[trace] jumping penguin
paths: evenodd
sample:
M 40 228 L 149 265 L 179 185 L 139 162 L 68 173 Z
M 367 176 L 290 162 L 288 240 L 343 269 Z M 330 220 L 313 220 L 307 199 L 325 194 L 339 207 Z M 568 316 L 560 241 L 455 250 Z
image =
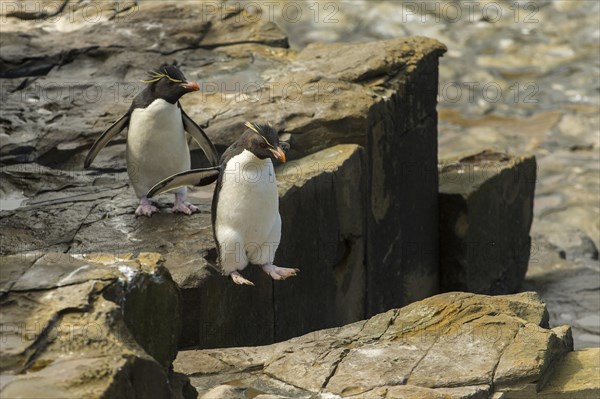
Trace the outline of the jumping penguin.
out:
M 158 182 L 177 173 L 191 170 L 190 154 L 185 133 L 186 130 L 198 143 L 211 165 L 215 166 L 214 170 L 207 169 L 204 180 L 207 185 L 218 177 L 218 155 L 212 143 L 205 133 L 182 109 L 179 100 L 184 94 L 199 90 L 198 84 L 187 80 L 181 71 L 175 66 L 164 66 L 155 72 L 151 72 L 150 79 L 143 81 L 147 86 L 134 99 L 128 111 L 103 133 L 90 150 L 85 160 L 84 166 L 87 170 L 101 149 L 115 136 L 127 126 L 129 130 L 126 146 L 127 169 L 129 178 L 140 201 L 134 214 L 150 216 L 159 210 L 147 199 L 146 193 Z M 175 193 L 175 201 L 172 211 L 191 215 L 198 208 L 184 200 L 188 187 L 180 187 Z
M 212 218 L 214 239 L 217 245 L 219 263 L 223 274 L 231 277 L 235 284 L 255 285 L 238 273 L 250 263 L 258 265 L 274 280 L 282 280 L 295 275 L 300 270 L 293 268 L 282 268 L 272 264 L 281 238 L 281 221 L 279 210 L 277 185 L 272 160 L 285 162 L 286 158 L 282 148 L 286 143 L 280 143 L 277 133 L 271 126 L 246 122 L 247 128 L 240 138 L 226 150 L 221 159 L 221 172 L 218 178 L 212 202 Z M 148 197 L 185 185 L 193 185 L 204 184 L 207 178 L 208 169 L 196 169 L 172 176 L 159 183 L 148 192 Z

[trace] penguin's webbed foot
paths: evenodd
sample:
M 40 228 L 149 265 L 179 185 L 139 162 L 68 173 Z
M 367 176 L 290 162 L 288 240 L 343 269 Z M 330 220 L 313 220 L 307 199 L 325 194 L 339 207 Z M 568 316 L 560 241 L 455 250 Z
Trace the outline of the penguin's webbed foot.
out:
M 182 213 L 188 215 L 190 215 L 195 212 L 198 211 L 198 208 L 192 204 L 186 201 L 182 201 L 180 202 L 176 202 L 172 208 L 172 212 L 175 213 Z
M 237 271 L 233 271 L 230 275 L 231 278 L 234 283 L 240 285 L 247 285 L 254 286 L 254 283 L 246 279 Z
M 172 208 L 172 213 L 182 213 L 188 215 L 190 215 L 198 210 L 198 208 L 189 202 L 185 201 L 185 194 L 176 193 L 174 206 Z
M 277 280 L 284 280 L 290 277 L 296 276 L 296 275 L 300 270 L 296 268 L 284 268 L 276 266 L 272 264 L 265 264 L 261 266 L 264 272 L 268 274 L 272 279 Z
M 151 217 L 152 214 L 155 213 L 159 212 L 158 208 L 152 205 L 149 200 L 145 197 L 141 198 L 140 203 L 135 212 L 136 217 L 137 216 L 144 216 Z

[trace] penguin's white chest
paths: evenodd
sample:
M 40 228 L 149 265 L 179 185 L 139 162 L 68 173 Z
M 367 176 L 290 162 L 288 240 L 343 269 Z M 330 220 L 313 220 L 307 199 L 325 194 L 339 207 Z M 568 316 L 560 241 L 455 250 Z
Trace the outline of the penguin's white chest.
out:
M 191 169 L 190 156 L 182 120 L 181 112 L 178 106 L 161 99 L 157 99 L 144 109 L 135 109 L 132 113 L 130 121 L 127 142 L 127 166 L 130 180 L 138 197 L 144 196 L 151 187 L 163 179 L 177 173 Z
M 227 163 L 222 175 L 221 189 L 219 194 L 215 227 L 216 238 L 223 252 L 236 250 L 235 245 L 242 253 L 242 259 L 247 255 L 250 262 L 260 264 L 272 261 L 281 237 L 281 221 L 279 213 L 279 206 L 277 186 L 273 165 L 270 159 L 261 160 L 245 149 L 242 153 L 230 159 Z M 245 265 L 243 259 L 241 264 L 233 265 L 223 265 L 225 269 L 241 270 Z

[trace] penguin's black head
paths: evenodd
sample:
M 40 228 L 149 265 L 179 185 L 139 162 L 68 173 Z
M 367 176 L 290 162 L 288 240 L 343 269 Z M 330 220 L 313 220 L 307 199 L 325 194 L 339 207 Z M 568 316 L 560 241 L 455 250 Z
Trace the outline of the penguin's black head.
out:
M 199 87 L 197 83 L 192 81 L 188 81 L 180 70 L 175 65 L 167 65 L 160 67 L 158 71 L 150 72 L 150 79 L 141 82 L 150 84 L 148 88 L 156 98 L 161 98 L 170 103 L 174 104 L 185 94 L 190 92 L 199 90 Z
M 285 154 L 280 144 L 277 132 L 268 124 L 258 124 L 247 122 L 244 124 L 248 128 L 242 136 L 243 147 L 247 150 L 251 152 L 260 159 L 270 158 L 282 162 L 286 162 Z

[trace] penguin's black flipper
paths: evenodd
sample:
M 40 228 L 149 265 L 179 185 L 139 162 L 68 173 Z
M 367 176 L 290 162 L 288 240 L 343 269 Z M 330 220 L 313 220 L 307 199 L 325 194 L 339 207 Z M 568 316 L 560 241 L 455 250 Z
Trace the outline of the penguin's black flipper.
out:
M 196 142 L 197 142 L 207 158 L 211 165 L 215 166 L 219 164 L 219 157 L 217 152 L 213 144 L 206 134 L 203 129 L 192 120 L 184 111 L 180 106 L 184 130 L 193 137 Z
M 150 189 L 146 195 L 147 199 L 157 195 L 184 186 L 203 186 L 208 185 L 217 180 L 220 172 L 220 166 L 210 167 L 211 168 L 194 169 L 178 173 L 168 177 L 156 184 Z
M 96 141 L 91 148 L 88 153 L 85 160 L 84 164 L 84 168 L 89 168 L 89 167 L 101 149 L 105 147 L 108 142 L 115 136 L 123 130 L 128 124 L 130 118 L 130 114 L 126 113 L 107 129 L 102 134 Z

